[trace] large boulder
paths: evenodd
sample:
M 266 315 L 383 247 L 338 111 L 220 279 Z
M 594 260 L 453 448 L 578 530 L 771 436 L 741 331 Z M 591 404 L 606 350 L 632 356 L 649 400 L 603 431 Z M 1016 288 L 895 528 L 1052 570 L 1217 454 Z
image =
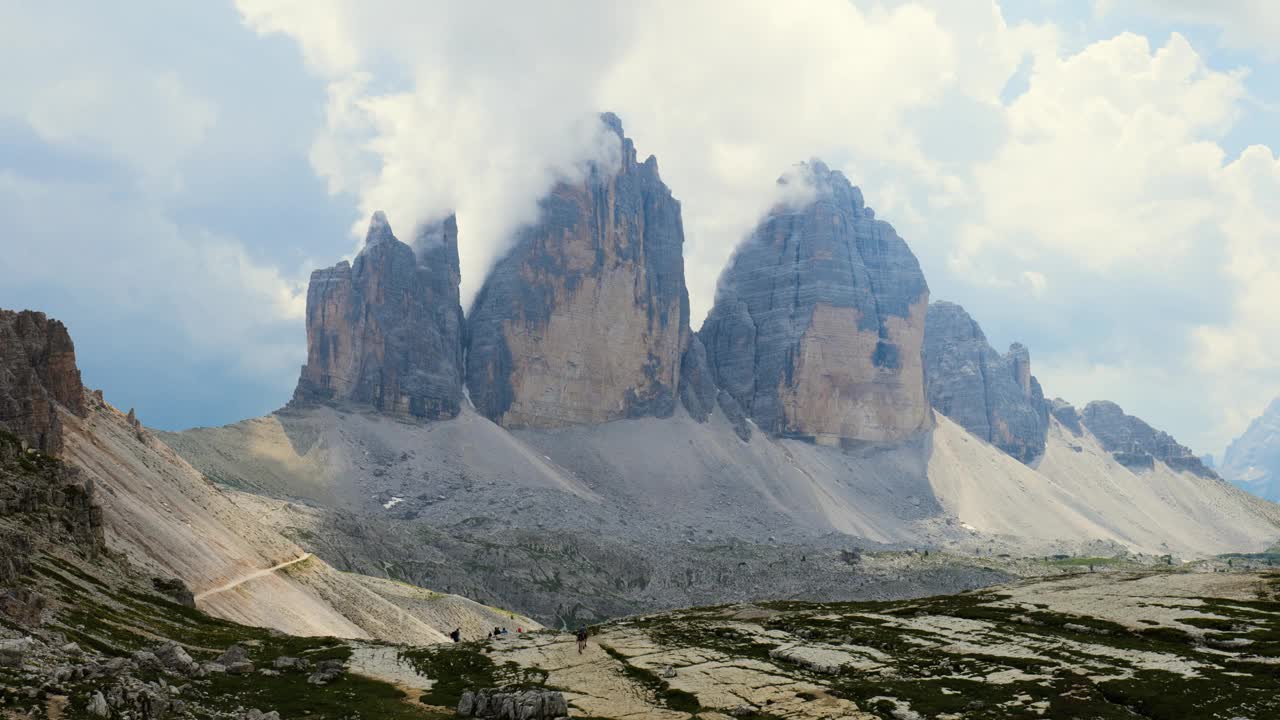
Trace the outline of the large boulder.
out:
M 518 230 L 512 251 L 495 265 L 480 291 L 468 318 L 467 386 L 477 410 L 506 427 L 546 428 L 645 416 L 669 416 L 674 410 L 680 377 L 681 358 L 688 341 L 688 302 L 682 255 L 684 237 L 679 204 L 660 177 L 654 156 L 638 163 L 635 147 L 614 115 L 601 116 L 615 138 L 616 162 L 592 162 L 581 182 L 560 182 L 541 202 L 540 221 Z
M 62 430 L 57 411 L 58 405 L 83 418 L 87 413 L 80 373 L 76 365 L 74 345 L 64 325 L 40 312 L 0 310 L 0 430 L 5 430 L 24 440 L 33 447 L 49 455 L 58 455 L 62 448 Z
M 553 720 L 568 717 L 568 705 L 561 691 L 534 688 L 522 690 L 487 689 L 463 692 L 456 710 L 457 715 L 461 717 L 490 718 L 494 720 Z
M 929 290 L 916 258 L 890 225 L 878 219 L 843 174 L 813 160 L 778 182 L 801 184 L 803 200 L 777 205 L 741 246 L 719 280 L 716 302 L 699 334 L 718 385 L 763 431 L 835 445 L 851 441 L 895 441 L 932 426 L 932 416 L 925 395 L 922 354 Z
M 344 262 L 312 273 L 307 298 L 307 334 L 308 358 L 294 395 L 293 404 L 339 401 L 368 405 L 386 413 L 432 419 L 453 417 L 460 411 L 462 396 L 463 320 L 459 297 L 459 268 L 456 221 L 453 217 L 422 227 L 415 236 L 415 248 L 396 238 L 383 212 L 373 214 L 364 247 L 351 264 Z
M 1003 356 L 992 348 L 978 323 L 959 305 L 940 301 L 930 305 L 927 316 L 924 354 L 929 401 L 933 407 L 971 432 L 1025 463 L 1029 463 L 1044 453 L 1050 408 L 1036 379 L 1031 375 L 1029 350 L 1015 342 Z

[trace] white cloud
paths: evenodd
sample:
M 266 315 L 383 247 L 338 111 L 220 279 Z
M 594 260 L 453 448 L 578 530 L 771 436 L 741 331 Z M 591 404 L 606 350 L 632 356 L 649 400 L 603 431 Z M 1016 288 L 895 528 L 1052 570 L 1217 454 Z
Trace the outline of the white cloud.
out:
M 163 69 L 164 64 L 133 57 L 127 45 L 83 23 L 67 22 L 58 10 L 34 4 L 7 10 L 0 34 L 0 85 L 6 89 L 0 101 L 0 118 L 27 124 L 44 142 L 107 156 L 136 170 L 156 193 L 181 187 L 180 164 L 204 138 L 218 117 L 215 105 L 188 87 L 176 73 Z M 56 38 L 48 37 L 51 26 L 59 30 Z
M 158 209 L 120 202 L 117 195 L 96 185 L 39 182 L 0 171 L 0 216 L 5 218 L 7 232 L 23 241 L 5 245 L 5 261 L 24 270 L 8 282 L 7 292 L 71 286 L 79 296 L 108 307 L 119 317 L 144 316 L 152 326 L 147 331 L 157 339 L 179 335 L 187 355 L 218 356 L 247 376 L 294 374 L 306 353 L 300 333 L 286 330 L 300 327 L 305 311 L 305 274 L 286 278 L 276 269 L 253 262 L 238 241 L 176 224 Z M 127 248 L 104 240 L 104 229 L 128 240 Z M 55 247 L 57 259 L 51 262 L 49 252 Z
M 1210 68 L 1183 35 L 1174 34 L 1155 49 L 1145 37 L 1126 33 L 1065 52 L 1051 23 L 1009 25 L 993 1 L 939 2 L 818 0 L 800 5 L 748 0 L 728 12 L 720 2 L 656 2 L 637 5 L 559 2 L 535 6 L 404 2 L 237 0 L 246 22 L 261 33 L 287 33 L 330 87 L 327 128 L 312 145 L 312 164 L 336 192 L 358 193 L 364 212 L 384 207 L 403 234 L 416 222 L 456 208 L 459 214 L 465 296 L 474 292 L 516 225 L 533 219 L 538 197 L 591 152 L 584 120 L 597 110 L 617 110 L 643 156 L 653 152 L 685 213 L 687 274 L 695 328 L 712 300 L 716 277 L 736 245 L 776 197 L 775 178 L 797 161 L 817 156 L 844 170 L 919 254 L 933 281 L 980 311 L 1022 313 L 1017 328 L 1057 327 L 1068 339 L 1037 355 L 1048 392 L 1129 400 L 1127 407 L 1198 446 L 1214 446 L 1236 424 L 1213 406 L 1240 408 L 1229 367 L 1246 361 L 1255 365 L 1253 393 L 1274 381 L 1275 354 L 1252 334 L 1270 318 L 1266 278 L 1253 276 L 1276 254 L 1265 239 L 1265 195 L 1256 189 L 1260 150 L 1234 161 L 1219 146 L 1241 111 L 1245 72 Z M 1006 102 L 1004 95 L 1014 75 L 1026 87 Z M 1213 394 L 1190 389 L 1212 383 L 1224 390 Z M 1216 284 L 1219 272 L 1234 278 L 1231 286 Z M 1170 382 L 1189 389 L 1170 395 Z
M 1269 0 L 1142 0 L 1137 5 L 1160 20 L 1209 26 L 1221 31 L 1222 42 L 1228 46 L 1256 50 L 1273 60 L 1280 59 L 1280 49 L 1275 40 L 1280 36 L 1280 3 Z M 1109 2 L 1098 10 L 1103 15 L 1123 7 Z
M 664 178 L 684 204 L 687 238 L 686 260 L 695 326 L 708 308 L 721 265 L 772 199 L 775 178 L 793 163 L 817 155 L 845 168 L 856 181 L 873 180 L 869 201 L 907 214 L 915 191 L 925 187 L 942 198 L 962 187 L 947 167 L 931 158 L 910 122 L 954 95 L 982 99 L 972 112 L 999 114 L 998 93 L 1027 53 L 1054 43 L 1051 30 L 1006 25 L 992 2 L 854 6 L 844 0 L 821 0 L 797 6 L 755 0 L 735 4 L 731 13 L 719 2 L 661 2 L 634 6 L 563 2 L 530 7 L 448 3 L 239 0 L 238 5 L 251 28 L 293 36 L 316 71 L 330 79 L 329 125 L 313 147 L 312 162 L 334 190 L 358 190 L 364 212 L 385 208 L 400 231 L 454 208 L 458 210 L 465 296 L 473 293 L 515 226 L 535 218 L 537 201 L 553 180 L 589 154 L 592 142 L 582 120 L 598 110 L 617 110 L 642 156 L 657 153 Z M 942 28 L 939 13 L 958 27 Z

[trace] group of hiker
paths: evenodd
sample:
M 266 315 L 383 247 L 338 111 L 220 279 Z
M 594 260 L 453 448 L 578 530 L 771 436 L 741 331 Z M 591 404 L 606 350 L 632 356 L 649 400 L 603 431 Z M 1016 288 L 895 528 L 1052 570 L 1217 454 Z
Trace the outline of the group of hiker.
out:
M 488 639 L 511 634 L 507 627 L 495 627 L 492 631 L 487 634 Z M 461 642 L 461 628 L 459 627 L 448 634 L 450 638 L 454 643 Z M 517 627 L 517 633 L 523 633 L 523 627 Z

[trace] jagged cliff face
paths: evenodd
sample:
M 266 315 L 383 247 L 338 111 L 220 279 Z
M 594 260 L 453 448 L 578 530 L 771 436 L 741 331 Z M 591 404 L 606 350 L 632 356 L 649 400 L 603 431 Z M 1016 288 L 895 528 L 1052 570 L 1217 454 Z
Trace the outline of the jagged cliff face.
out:
M 591 167 L 582 183 L 558 185 L 541 203 L 541 220 L 520 230 L 514 249 L 495 266 L 478 295 L 468 320 L 467 383 L 472 401 L 483 414 L 507 427 L 545 428 L 646 416 L 669 416 L 673 410 L 680 377 L 681 356 L 688 339 L 688 303 L 682 259 L 683 231 L 679 204 L 660 178 L 655 157 L 638 164 L 635 149 L 615 116 L 602 117 L 618 135 L 622 158 L 618 168 Z
M 1221 472 L 1225 478 L 1248 491 L 1273 501 L 1280 501 L 1280 398 L 1271 403 L 1264 413 L 1252 422 L 1245 433 L 1231 443 L 1223 457 Z
M 699 334 L 716 382 L 759 427 L 776 434 L 811 438 L 826 445 L 850 440 L 893 441 L 930 426 L 931 415 L 925 394 L 922 355 L 928 288 L 915 256 L 887 222 L 877 220 L 857 189 L 841 174 L 816 161 L 801 167 L 801 179 L 812 184 L 816 195 L 805 207 L 776 207 L 741 247 L 720 279 L 716 303 Z
M 456 220 L 452 217 L 419 230 L 415 249 L 397 239 L 381 211 L 373 216 L 364 247 L 351 265 L 345 262 L 312 273 L 307 298 L 308 359 L 293 398 L 295 403 L 345 401 L 370 405 L 384 412 L 427 418 L 449 418 L 458 414 L 462 397 L 462 345 L 463 321 L 459 298 L 459 268 Z
M 1121 464 L 1134 469 L 1150 469 L 1158 459 L 1176 470 L 1190 472 L 1206 478 L 1218 478 L 1217 474 L 1206 466 L 1190 449 L 1180 444 L 1169 434 L 1154 428 L 1139 418 L 1126 414 L 1120 406 L 1110 401 L 1096 401 L 1088 404 L 1081 415 L 1083 424 Z
M 62 448 L 62 430 L 57 411 L 58 404 L 81 417 L 85 414 L 81 377 L 76 365 L 74 346 L 64 325 L 60 321 L 49 319 L 41 312 L 0 310 L 0 427 L 49 455 L 58 455 Z
M 961 306 L 947 302 L 935 302 L 929 306 L 926 325 L 924 354 L 929 399 L 932 406 L 974 434 L 988 441 L 1027 464 L 1044 453 L 1050 407 L 1046 402 L 1038 382 L 1031 374 L 1029 350 L 1016 342 L 1004 356 L 991 347 L 977 322 Z

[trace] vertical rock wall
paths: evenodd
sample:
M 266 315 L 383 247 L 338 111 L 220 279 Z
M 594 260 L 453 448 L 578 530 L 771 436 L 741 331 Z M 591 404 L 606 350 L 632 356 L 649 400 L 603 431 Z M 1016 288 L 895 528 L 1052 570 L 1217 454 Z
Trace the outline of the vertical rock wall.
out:
M 468 320 L 467 383 L 472 400 L 482 413 L 505 426 L 543 428 L 644 416 L 668 416 L 674 409 L 680 378 L 681 357 L 688 341 L 688 303 L 682 252 L 684 237 L 679 204 L 659 176 L 655 157 L 638 163 L 635 148 L 614 115 L 601 116 L 617 136 L 621 162 L 615 167 L 593 165 L 582 182 L 558 184 L 541 203 L 541 220 L 520 230 L 513 250 L 494 267 L 478 295 Z
M 888 223 L 877 220 L 857 189 L 841 174 L 816 161 L 801 166 L 796 180 L 812 186 L 813 196 L 798 207 L 776 206 L 738 251 L 719 281 L 716 302 L 699 334 L 717 383 L 760 428 L 779 435 L 808 438 L 827 445 L 851 441 L 892 441 L 931 426 L 932 419 L 925 394 L 922 355 L 928 288 L 915 256 Z
M 344 401 L 370 405 L 383 412 L 427 418 L 449 418 L 459 413 L 462 396 L 462 347 L 463 321 L 459 298 L 459 269 L 456 220 L 452 217 L 419 230 L 415 249 L 397 239 L 381 211 L 372 217 L 365 246 L 351 265 L 345 262 L 312 273 L 307 297 L 307 329 L 308 357 L 294 395 L 294 403 Z
M 49 319 L 41 312 L 0 310 L 0 427 L 49 455 L 58 455 L 62 448 L 62 431 L 57 412 L 57 404 L 80 416 L 86 413 L 80 374 L 76 364 L 74 345 L 64 325 L 60 321 Z
M 936 302 L 929 306 L 925 337 L 925 361 L 929 398 L 933 407 L 974 434 L 990 442 L 1024 463 L 1029 463 L 1043 454 L 1047 436 L 1049 408 L 1038 383 L 1032 375 L 1029 350 L 1020 344 L 1014 343 L 1003 356 L 993 349 L 978 324 L 961 306 L 947 302 Z

